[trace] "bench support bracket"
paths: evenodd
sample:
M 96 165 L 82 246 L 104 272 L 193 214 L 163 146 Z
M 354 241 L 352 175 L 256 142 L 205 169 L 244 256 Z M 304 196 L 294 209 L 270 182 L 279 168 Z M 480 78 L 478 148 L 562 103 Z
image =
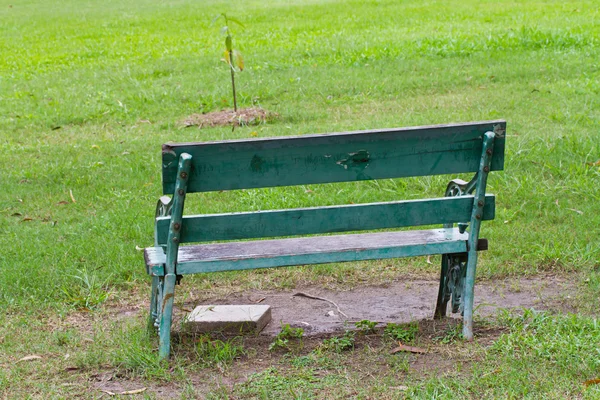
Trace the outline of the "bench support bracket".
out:
M 179 247 L 183 211 L 188 179 L 190 173 L 192 157 L 188 154 L 182 153 L 179 160 L 178 171 L 173 198 L 163 197 L 159 200 L 157 208 L 157 216 L 166 216 L 170 215 L 171 219 L 166 250 L 166 259 L 164 276 L 153 276 L 151 301 L 150 320 L 151 326 L 158 327 L 159 341 L 159 358 L 169 358 L 173 302 L 175 285 L 178 279 L 176 272 L 177 258 Z M 156 246 L 163 245 L 155 242 Z
M 483 208 L 485 203 L 485 196 L 488 176 L 490 171 L 491 160 L 493 152 L 495 132 L 486 132 L 483 137 L 483 148 L 477 178 L 474 201 L 470 225 L 470 233 L 468 243 L 468 259 L 466 267 L 466 272 L 464 290 L 464 306 L 463 335 L 466 340 L 473 340 L 473 307 L 475 276 L 478 253 L 477 248 Z
M 162 290 L 164 283 L 163 274 L 164 276 L 164 266 L 160 265 L 163 271 L 160 275 L 156 275 L 154 271 L 148 271 L 152 277 L 152 282 L 150 306 L 150 313 L 148 323 L 148 330 L 152 332 L 158 328 L 160 320 L 159 315 L 160 304 L 162 301 Z M 159 200 L 156 207 L 155 218 L 162 217 L 170 217 L 173 204 L 173 199 L 163 195 Z M 155 230 L 155 239 L 154 243 L 156 247 L 160 246 L 156 229 Z
M 458 228 L 462 234 L 470 226 L 467 253 L 463 254 L 442 254 L 440 285 L 434 318 L 441 318 L 446 316 L 447 304 L 452 299 L 452 313 L 460 312 L 464 315 L 463 330 L 464 339 L 473 340 L 473 308 L 474 286 L 477 258 L 477 252 L 482 246 L 479 240 L 479 233 L 485 199 L 487 180 L 490 170 L 495 134 L 491 132 L 486 132 L 483 137 L 482 153 L 478 170 L 472 180 L 468 182 L 458 179 L 452 181 L 447 185 L 446 196 L 452 197 L 467 195 L 475 192 L 470 223 L 458 223 Z M 443 226 L 451 229 L 451 224 Z
M 457 254 L 442 254 L 440 284 L 436 308 L 434 316 L 435 319 L 440 319 L 446 316 L 447 310 L 447 303 L 451 300 L 452 313 L 462 312 L 462 298 L 464 290 L 464 280 L 466 271 L 467 253 L 461 253 Z

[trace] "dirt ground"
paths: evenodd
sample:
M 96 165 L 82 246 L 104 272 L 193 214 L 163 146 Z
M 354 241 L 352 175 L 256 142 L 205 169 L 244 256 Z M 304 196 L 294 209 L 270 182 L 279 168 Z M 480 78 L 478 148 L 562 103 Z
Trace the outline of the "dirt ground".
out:
M 276 113 L 270 113 L 260 108 L 254 107 L 241 109 L 236 112 L 232 110 L 227 110 L 217 111 L 205 114 L 193 114 L 181 122 L 182 126 L 187 127 L 196 126 L 200 128 L 220 126 L 226 126 L 257 125 L 266 121 L 271 118 L 275 117 Z
M 401 282 L 394 282 L 381 286 L 366 286 L 344 291 L 336 291 L 319 287 L 299 287 L 292 290 L 276 291 L 250 291 L 217 298 L 209 298 L 199 302 L 187 302 L 174 309 L 174 328 L 196 306 L 202 304 L 266 304 L 272 306 L 272 320 L 259 335 L 246 335 L 243 347 L 253 349 L 253 357 L 244 357 L 235 361 L 235 367 L 217 374 L 210 369 L 190 377 L 196 393 L 207 393 L 217 387 L 230 387 L 244 382 L 253 374 L 279 364 L 282 355 L 267 349 L 284 324 L 304 328 L 303 354 L 309 352 L 321 344 L 322 340 L 354 326 L 353 322 L 365 319 L 381 323 L 376 334 L 357 336 L 355 350 L 368 347 L 388 354 L 389 350 L 383 338 L 383 325 L 388 322 L 401 323 L 418 322 L 417 345 L 428 350 L 426 354 L 408 354 L 410 369 L 426 376 L 455 370 L 457 362 L 465 367 L 481 356 L 481 350 L 492 344 L 502 333 L 503 329 L 476 322 L 474 330 L 477 346 L 440 344 L 438 337 L 459 323 L 458 315 L 442 320 L 432 320 L 438 288 L 438 280 L 423 278 L 412 278 Z M 577 290 L 576 277 L 547 275 L 535 277 L 477 281 L 475 293 L 475 316 L 486 317 L 492 316 L 502 309 L 532 308 L 560 313 L 576 311 L 572 306 Z M 177 383 L 156 384 L 118 375 L 112 370 L 92 376 L 92 387 L 101 394 L 122 393 L 144 387 L 145 393 L 162 398 L 179 398 L 184 389 Z M 364 352 L 354 351 L 345 353 L 346 363 L 350 368 L 369 366 L 367 374 L 375 379 L 390 373 L 388 365 L 384 362 L 362 359 Z M 146 305 L 138 304 L 114 310 L 117 319 L 141 318 L 147 312 Z M 173 341 L 178 357 L 193 357 L 184 350 L 194 337 L 173 331 Z M 297 293 L 329 300 L 312 299 Z
M 418 279 L 399 282 L 393 282 L 384 286 L 367 286 L 345 291 L 334 291 L 316 287 L 302 287 L 284 291 L 255 291 L 236 294 L 225 297 L 205 300 L 201 304 L 265 304 L 271 306 L 272 320 L 260 334 L 274 337 L 279 332 L 282 324 L 303 328 L 306 336 L 345 330 L 347 323 L 363 320 L 376 321 L 380 323 L 404 323 L 433 317 L 439 282 L 435 280 Z M 545 276 L 532 278 L 509 279 L 477 282 L 475 292 L 475 315 L 486 316 L 494 315 L 499 308 L 530 308 L 568 313 L 570 296 L 574 294 L 575 287 L 571 280 L 562 277 Z M 331 302 L 296 295 L 299 293 L 327 299 Z M 188 314 L 180 308 L 176 313 L 176 318 L 180 318 Z M 183 309 L 189 310 L 200 304 L 188 303 Z

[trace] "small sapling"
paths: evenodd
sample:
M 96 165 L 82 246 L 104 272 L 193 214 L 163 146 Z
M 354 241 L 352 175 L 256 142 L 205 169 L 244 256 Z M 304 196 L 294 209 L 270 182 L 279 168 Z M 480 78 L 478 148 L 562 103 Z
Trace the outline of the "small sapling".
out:
M 227 16 L 224 12 L 215 18 L 215 20 L 221 17 L 223 17 L 225 21 L 225 25 L 221 30 L 222 33 L 226 35 L 225 40 L 225 47 L 223 59 L 229 67 L 231 75 L 232 90 L 233 94 L 234 111 L 237 113 L 237 102 L 235 82 L 235 66 L 242 72 L 244 68 L 244 62 L 241 53 L 233 48 L 233 42 L 231 26 L 232 23 L 244 28 L 243 24 L 234 18 Z

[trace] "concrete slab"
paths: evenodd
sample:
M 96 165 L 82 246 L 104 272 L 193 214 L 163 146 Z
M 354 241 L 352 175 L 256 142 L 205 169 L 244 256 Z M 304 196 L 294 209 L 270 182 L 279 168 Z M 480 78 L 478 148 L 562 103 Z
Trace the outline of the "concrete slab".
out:
M 235 334 L 246 332 L 252 332 L 259 333 L 271 320 L 271 307 L 268 305 L 203 305 L 195 308 L 186 318 L 184 324 L 185 329 L 192 332 L 202 333 L 211 332 L 222 332 Z

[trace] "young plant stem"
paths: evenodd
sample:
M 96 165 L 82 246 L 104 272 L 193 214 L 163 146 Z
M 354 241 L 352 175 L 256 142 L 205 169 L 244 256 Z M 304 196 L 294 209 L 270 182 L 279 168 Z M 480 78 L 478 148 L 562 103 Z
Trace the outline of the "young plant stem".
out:
M 233 59 L 233 51 L 229 51 L 230 68 L 231 72 L 231 76 L 233 95 L 234 106 L 234 110 L 237 114 L 237 102 L 236 98 L 235 79 L 235 74 L 233 64 L 232 65 Z

